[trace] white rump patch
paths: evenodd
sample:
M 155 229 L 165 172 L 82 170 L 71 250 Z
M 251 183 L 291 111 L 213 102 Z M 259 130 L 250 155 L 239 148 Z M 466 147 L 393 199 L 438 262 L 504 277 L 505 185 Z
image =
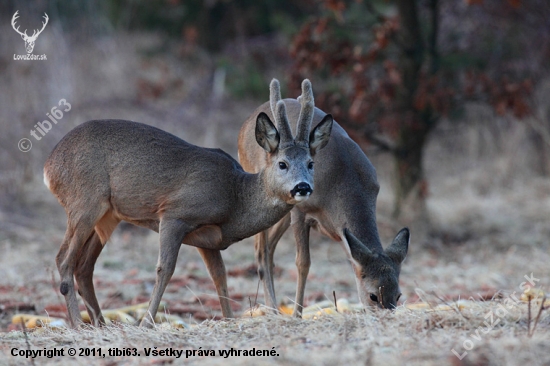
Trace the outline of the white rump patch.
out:
M 50 187 L 49 178 L 47 177 L 46 170 L 44 170 L 44 183 L 48 189 L 49 191 L 50 189 Z

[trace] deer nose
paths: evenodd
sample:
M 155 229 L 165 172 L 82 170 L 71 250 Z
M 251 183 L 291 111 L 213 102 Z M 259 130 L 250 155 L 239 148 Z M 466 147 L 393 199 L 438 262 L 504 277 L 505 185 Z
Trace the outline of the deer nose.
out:
M 312 189 L 311 187 L 308 183 L 302 182 L 298 184 L 291 190 L 291 194 L 293 197 L 297 195 L 302 196 L 307 196 L 312 193 Z

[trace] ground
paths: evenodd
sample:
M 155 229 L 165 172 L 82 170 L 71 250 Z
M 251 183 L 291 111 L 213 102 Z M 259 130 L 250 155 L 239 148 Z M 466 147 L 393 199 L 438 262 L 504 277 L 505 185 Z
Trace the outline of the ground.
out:
M 163 298 L 168 303 L 168 312 L 180 315 L 190 324 L 197 325 L 190 330 L 176 330 L 161 326 L 151 331 L 127 325 L 115 325 L 102 329 L 21 331 L 21 327 L 10 325 L 11 318 L 21 307 L 21 312 L 64 317 L 64 301 L 58 290 L 58 277 L 53 260 L 64 231 L 63 213 L 53 200 L 37 194 L 34 217 L 41 218 L 31 223 L 16 214 L 3 213 L 2 223 L 14 225 L 2 241 L 0 302 L 4 309 L 0 323 L 3 331 L 0 358 L 2 364 L 20 364 L 24 358 L 9 355 L 12 349 L 95 348 L 107 354 L 109 348 L 137 348 L 141 357 L 117 356 L 95 359 L 100 365 L 197 363 L 220 364 L 228 361 L 218 354 L 219 350 L 276 350 L 278 356 L 268 357 L 230 356 L 231 362 L 242 364 L 403 364 L 517 364 L 525 362 L 544 365 L 549 363 L 550 315 L 544 310 L 532 335 L 528 335 L 528 312 L 526 302 L 511 306 L 506 301 L 514 296 L 519 297 L 529 280 L 538 288 L 547 290 L 550 279 L 547 228 L 544 218 L 548 216 L 548 193 L 550 186 L 546 180 L 540 179 L 525 185 L 485 196 L 471 196 L 464 192 L 445 190 L 453 193 L 440 197 L 435 190 L 428 203 L 436 224 L 444 215 L 451 228 L 440 227 L 440 231 L 416 238 L 413 227 L 409 254 L 402 267 L 401 282 L 405 303 L 426 301 L 434 306 L 472 297 L 476 302 L 473 308 L 441 312 L 419 311 L 369 311 L 365 313 L 325 316 L 315 320 L 300 320 L 280 315 L 222 320 L 214 287 L 196 250 L 185 246 L 181 248 L 176 272 Z M 95 283 L 100 304 L 105 309 L 147 301 L 153 285 L 157 251 L 157 234 L 122 226 L 115 233 L 100 257 L 96 268 Z M 354 280 L 350 266 L 340 246 L 315 232 L 312 236 L 312 264 L 307 289 L 307 305 L 331 298 L 334 290 L 337 297 L 357 302 Z M 223 253 L 229 274 L 229 286 L 236 314 L 241 315 L 252 305 L 263 303 L 263 293 L 254 270 L 253 240 L 247 239 L 232 246 Z M 293 239 L 287 232 L 276 251 L 276 264 L 279 269 L 276 284 L 279 301 L 292 304 L 296 277 Z M 390 195 L 384 188 L 379 201 L 379 223 L 384 243 L 388 244 L 396 225 L 383 214 L 392 205 L 384 200 Z M 90 357 L 66 356 L 49 359 L 39 358 L 39 364 L 90 363 Z M 145 348 L 184 350 L 183 356 L 145 356 Z M 217 356 L 184 356 L 187 350 L 215 350 Z M 453 180 L 441 179 L 439 185 L 453 184 Z M 538 309 L 533 304 L 531 328 Z M 444 212 L 445 208 L 462 214 L 454 216 Z M 529 200 L 536 192 L 541 198 L 536 202 Z M 505 312 L 501 307 L 507 305 L 510 311 Z

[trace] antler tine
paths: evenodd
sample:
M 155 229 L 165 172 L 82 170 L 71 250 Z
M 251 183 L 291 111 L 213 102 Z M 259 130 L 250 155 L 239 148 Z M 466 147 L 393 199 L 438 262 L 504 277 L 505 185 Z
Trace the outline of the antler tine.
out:
M 280 85 L 278 80 L 274 78 L 271 82 L 270 85 L 270 101 L 271 111 L 274 118 L 276 118 L 277 104 L 277 102 L 282 99 L 281 98 Z
M 41 29 L 41 33 L 42 31 L 45 27 L 48 23 L 49 19 L 48 15 L 45 13 L 46 14 L 42 17 L 45 19 L 45 22 L 42 22 L 43 26 L 42 30 Z
M 45 19 L 45 22 L 42 22 L 43 26 L 41 30 L 37 32 L 37 30 L 35 30 L 36 36 L 37 38 L 39 34 L 40 35 L 45 28 L 48 23 L 49 19 L 48 15 L 45 13 L 46 14 L 42 17 Z M 33 38 L 35 36 L 34 32 L 33 34 Z
M 308 79 L 304 79 L 302 83 L 302 95 L 298 99 L 301 105 L 300 115 L 298 119 L 296 135 L 296 143 L 303 146 L 309 146 L 309 134 L 313 118 L 314 106 L 314 100 L 311 83 Z
M 18 25 L 16 29 L 16 21 L 19 17 L 18 13 L 18 9 L 12 18 L 12 22 L 11 23 L 12 27 L 15 31 L 21 35 L 23 35 L 27 36 L 26 33 L 26 28 L 24 33 L 20 31 L 19 32 L 19 27 Z
M 277 128 L 279 132 L 281 144 L 280 142 L 279 150 L 285 148 L 288 144 L 292 144 L 295 140 L 293 139 L 284 101 L 279 100 L 276 105 L 276 113 L 275 117 L 277 124 Z

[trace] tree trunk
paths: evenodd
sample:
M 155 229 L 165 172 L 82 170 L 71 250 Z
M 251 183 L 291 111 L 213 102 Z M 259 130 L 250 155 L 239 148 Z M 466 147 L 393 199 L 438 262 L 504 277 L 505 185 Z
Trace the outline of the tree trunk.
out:
M 416 184 L 423 179 L 422 157 L 423 147 L 426 135 L 422 121 L 414 107 L 414 99 L 418 84 L 419 72 L 423 61 L 424 51 L 419 22 L 416 0 L 397 0 L 400 23 L 400 29 L 398 35 L 398 41 L 401 48 L 401 54 L 399 61 L 402 74 L 402 85 L 398 93 L 398 102 L 401 121 L 400 129 L 393 154 L 396 168 L 396 180 L 394 184 L 395 201 L 393 215 L 396 219 L 400 215 L 403 202 Z
M 439 58 L 437 50 L 438 15 L 438 0 L 430 0 L 429 4 L 432 11 L 430 34 L 428 38 L 428 48 L 425 53 L 417 7 L 418 0 L 397 0 L 397 5 L 400 21 L 400 28 L 398 34 L 398 43 L 401 49 L 401 54 L 399 60 L 399 68 L 402 73 L 402 85 L 398 93 L 398 111 L 400 115 L 401 121 L 393 155 L 396 169 L 396 180 L 394 184 L 395 199 L 393 212 L 393 216 L 397 218 L 401 215 L 403 203 L 407 200 L 408 196 L 414 191 L 413 201 L 420 202 L 421 211 L 425 211 L 425 200 L 427 192 L 422 161 L 425 144 L 429 133 L 437 121 L 430 109 L 418 111 L 415 106 L 415 99 L 419 81 L 421 77 L 420 70 L 426 56 L 430 57 L 430 66 L 427 72 L 431 74 L 436 72 L 439 66 Z M 417 212 L 423 216 L 428 216 L 423 212 Z
M 403 204 L 406 200 L 410 202 L 414 208 L 420 205 L 421 211 L 424 207 L 424 202 L 427 195 L 427 186 L 424 175 L 423 162 L 423 155 L 425 143 L 430 130 L 429 125 L 420 120 L 413 124 L 418 128 L 402 128 L 394 150 L 393 155 L 396 172 L 394 186 L 395 201 L 392 215 L 395 219 L 401 216 Z M 411 200 L 407 200 L 411 194 L 415 196 Z M 417 213 L 422 214 L 422 211 Z

